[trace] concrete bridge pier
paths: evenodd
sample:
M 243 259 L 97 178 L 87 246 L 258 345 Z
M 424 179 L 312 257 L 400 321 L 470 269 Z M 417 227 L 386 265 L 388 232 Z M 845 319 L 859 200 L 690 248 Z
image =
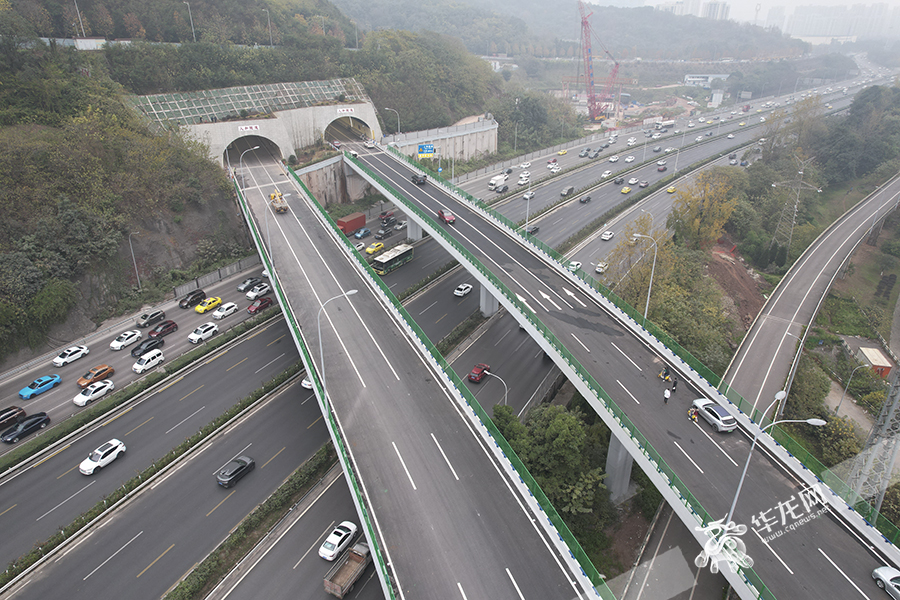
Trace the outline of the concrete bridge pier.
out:
M 420 241 L 423 237 L 423 229 L 417 223 L 410 219 L 408 219 L 407 224 L 407 239 L 414 241 Z
M 615 435 L 611 435 L 607 456 L 606 471 L 607 475 L 605 483 L 610 492 L 610 497 L 613 504 L 618 504 L 628 498 L 630 479 L 633 464 L 633 460 L 625 447 Z
M 499 301 L 487 290 L 483 286 L 479 286 L 480 298 L 480 308 L 481 312 L 484 317 L 489 317 L 496 313 L 499 309 Z

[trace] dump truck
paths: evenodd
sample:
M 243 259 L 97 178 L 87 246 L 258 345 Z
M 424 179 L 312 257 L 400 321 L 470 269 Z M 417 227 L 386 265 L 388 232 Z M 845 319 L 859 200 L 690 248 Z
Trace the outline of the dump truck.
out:
M 362 575 L 368 565 L 372 560 L 369 547 L 366 542 L 359 542 L 350 549 L 326 574 L 324 580 L 324 587 L 325 591 L 341 599 L 352 590 L 355 583 Z
M 366 225 L 366 217 L 364 213 L 357 212 L 338 219 L 337 224 L 338 226 L 345 235 L 350 236 L 358 230 Z
M 273 209 L 276 213 L 285 213 L 288 209 L 288 205 L 281 192 L 276 190 L 276 191 L 270 194 L 270 198 Z

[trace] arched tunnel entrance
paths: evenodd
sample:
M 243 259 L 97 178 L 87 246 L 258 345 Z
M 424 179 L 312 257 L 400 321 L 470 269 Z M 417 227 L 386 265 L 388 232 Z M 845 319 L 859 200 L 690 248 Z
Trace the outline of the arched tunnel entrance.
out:
M 335 119 L 326 127 L 324 134 L 325 140 L 329 142 L 338 141 L 342 142 L 373 140 L 375 137 L 375 131 L 367 124 L 363 121 L 353 116 L 343 116 Z
M 226 147 L 223 156 L 223 161 L 226 167 L 231 167 L 239 172 L 242 154 L 245 162 L 249 156 L 255 156 L 259 159 L 278 160 L 282 160 L 283 155 L 279 146 L 269 139 L 258 135 L 247 135 L 235 139 Z

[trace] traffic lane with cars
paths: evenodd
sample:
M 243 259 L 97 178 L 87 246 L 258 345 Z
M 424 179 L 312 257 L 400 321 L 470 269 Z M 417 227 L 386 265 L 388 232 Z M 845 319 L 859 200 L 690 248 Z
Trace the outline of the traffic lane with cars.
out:
M 0 526 L 6 525 L 5 542 L 0 548 L 0 561 L 8 563 L 27 552 L 36 541 L 48 538 L 60 527 L 64 527 L 126 481 L 133 477 L 234 404 L 296 361 L 298 356 L 283 319 L 277 319 L 255 335 L 225 351 L 213 355 L 197 369 L 175 380 L 131 407 L 105 418 L 89 432 L 68 443 L 48 458 L 37 458 L 14 477 L 7 476 L 0 487 Z M 124 441 L 128 451 L 105 468 L 88 477 L 79 473 L 78 465 L 94 450 L 112 438 Z
M 404 304 L 405 308 L 431 341 L 435 344 L 439 342 L 457 326 L 479 309 L 480 303 L 480 284 L 464 269 L 455 269 L 429 286 L 426 290 Z M 455 290 L 462 284 L 468 284 L 473 287 L 467 294 L 461 297 L 454 295 Z
M 566 339 L 568 349 L 597 379 L 630 417 L 705 506 L 715 514 L 725 514 L 740 474 L 733 457 L 726 457 L 721 448 L 689 458 L 681 443 L 691 434 L 699 435 L 699 428 L 688 422 L 686 413 L 690 398 L 683 406 L 663 403 L 662 389 L 653 371 L 661 365 L 655 356 L 617 323 L 607 319 L 602 311 L 572 305 L 572 308 L 536 308 L 538 315 L 561 339 Z M 505 283 L 522 296 L 536 297 L 532 290 L 524 289 L 517 281 L 529 281 L 533 272 L 545 280 L 556 299 L 563 300 L 568 284 L 531 254 L 516 252 L 514 239 L 495 235 L 496 228 L 461 205 L 455 205 L 458 212 L 453 234 L 476 256 L 486 253 L 475 245 L 490 236 L 486 246 L 501 246 L 504 269 L 500 276 Z M 741 522 L 749 522 L 751 516 L 791 497 L 797 489 L 786 484 L 766 489 L 744 487 L 743 499 L 735 518 Z M 795 588 L 796 581 L 773 567 L 762 575 L 773 590 L 788 593 Z M 835 524 L 821 542 L 827 554 L 847 545 L 846 535 Z M 799 548 L 809 542 L 803 534 L 783 537 L 789 558 L 802 553 Z M 432 211 L 439 205 L 450 204 L 446 199 L 434 200 L 424 194 L 411 194 L 415 201 Z M 846 589 L 847 582 L 834 577 L 816 582 L 821 589 Z M 402 179 L 390 169 L 384 169 L 382 175 L 402 188 Z M 751 551 L 760 554 L 767 551 L 762 543 L 751 539 L 747 542 Z M 758 452 L 753 461 L 765 463 L 763 471 L 779 470 Z M 823 569 L 822 565 L 807 563 L 798 567 L 808 573 Z M 877 561 L 862 548 L 858 549 L 875 568 Z M 514 268 L 507 257 L 514 256 L 523 263 Z M 811 560 L 809 555 L 794 559 L 801 563 Z M 590 298 L 585 298 L 585 307 L 594 304 Z M 582 296 L 577 287 L 572 286 L 575 296 Z M 495 267 L 494 261 L 486 261 L 490 269 Z M 683 388 L 678 390 L 679 397 L 685 396 Z M 730 444 L 740 437 L 732 435 Z M 677 418 L 671 417 L 673 407 Z M 628 372 L 632 377 L 623 380 Z
M 55 422 L 65 418 L 78 410 L 71 401 L 81 390 L 76 384 L 77 379 L 97 365 L 107 364 L 115 369 L 115 374 L 111 377 L 117 390 L 142 377 L 131 370 L 138 358 L 131 356 L 131 352 L 140 342 L 129 345 L 118 351 L 111 350 L 110 345 L 123 331 L 138 330 L 145 342 L 156 324 L 140 330 L 134 323 L 141 313 L 117 330 L 84 343 L 90 349 L 87 355 L 61 367 L 54 367 L 50 361 L 8 378 L 0 384 L 0 396 L 6 399 L 6 405 L 22 406 L 28 413 L 47 412 Z M 205 289 L 206 295 L 219 296 L 226 302 L 236 302 L 239 308 L 237 312 L 221 320 L 212 319 L 213 312 L 198 314 L 193 308 L 183 309 L 178 307 L 178 299 L 162 304 L 167 320 L 174 320 L 178 325 L 178 330 L 163 337 L 165 361 L 169 362 L 197 346 L 187 341 L 188 335 L 198 326 L 206 322 L 214 322 L 221 332 L 250 318 L 245 308 L 251 304 L 244 294 L 236 291 L 237 284 L 250 275 L 243 273 L 217 283 Z M 30 400 L 22 400 L 18 395 L 18 391 L 39 376 L 48 373 L 59 374 L 63 381 L 57 387 Z M 254 268 L 250 273 L 258 275 L 262 268 Z M 59 348 L 61 352 L 69 346 Z
M 368 488 L 368 499 L 400 585 L 407 589 L 428 590 L 427 596 L 443 598 L 462 589 L 472 597 L 502 597 L 514 592 L 507 568 L 519 585 L 546 597 L 577 596 L 571 574 L 519 498 L 463 416 L 387 312 L 373 296 L 357 270 L 340 251 L 311 210 L 295 204 L 289 218 L 278 221 L 272 239 L 275 255 L 297 257 L 293 261 L 275 259 L 278 273 L 305 334 L 317 330 L 316 317 L 322 303 L 348 289 L 358 289 L 358 294 L 329 303 L 322 311 L 322 333 L 328 391 L 364 485 L 379 482 Z M 433 557 L 435 568 L 422 566 L 422 557 Z M 259 199 L 251 195 L 249 200 L 257 211 Z M 313 356 L 317 356 L 318 344 L 313 343 Z
M 349 487 L 341 474 L 328 489 L 303 513 L 283 536 L 276 540 L 271 550 L 258 562 L 252 565 L 242 580 L 230 591 L 228 598 L 232 600 L 257 600 L 262 597 L 270 600 L 325 599 L 334 597 L 324 591 L 323 579 L 330 568 L 340 560 L 340 555 L 333 563 L 318 557 L 318 549 L 333 526 L 345 520 L 359 524 Z M 381 600 L 384 596 L 375 570 L 374 563 L 370 563 L 360 578 L 354 585 L 351 597 L 357 600 Z M 358 535 L 356 542 L 365 540 L 364 535 Z
M 382 280 L 395 295 L 400 293 L 423 280 L 432 274 L 438 269 L 453 261 L 453 257 L 442 247 L 429 237 L 414 244 L 414 259 L 402 267 L 382 276 Z
M 158 599 L 188 571 L 218 545 L 240 521 L 269 496 L 291 473 L 329 440 L 316 404 L 298 402 L 299 386 L 298 382 L 246 417 L 225 435 L 218 436 L 202 451 L 197 452 L 122 508 L 116 516 L 56 560 L 49 563 L 17 594 L 18 598 L 53 598 L 63 588 L 72 600 L 102 598 Z M 255 460 L 256 467 L 230 490 L 217 484 L 216 473 L 234 457 L 246 454 Z

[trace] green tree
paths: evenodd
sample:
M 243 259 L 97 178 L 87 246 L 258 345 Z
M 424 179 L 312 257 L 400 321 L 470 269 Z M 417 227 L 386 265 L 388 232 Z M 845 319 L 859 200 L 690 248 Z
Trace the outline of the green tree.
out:
M 667 222 L 668 227 L 674 230 L 677 238 L 684 244 L 691 248 L 705 248 L 715 242 L 722 234 L 726 223 L 737 204 L 739 193 L 733 178 L 727 169 L 715 168 L 698 174 L 694 183 L 677 192 Z

